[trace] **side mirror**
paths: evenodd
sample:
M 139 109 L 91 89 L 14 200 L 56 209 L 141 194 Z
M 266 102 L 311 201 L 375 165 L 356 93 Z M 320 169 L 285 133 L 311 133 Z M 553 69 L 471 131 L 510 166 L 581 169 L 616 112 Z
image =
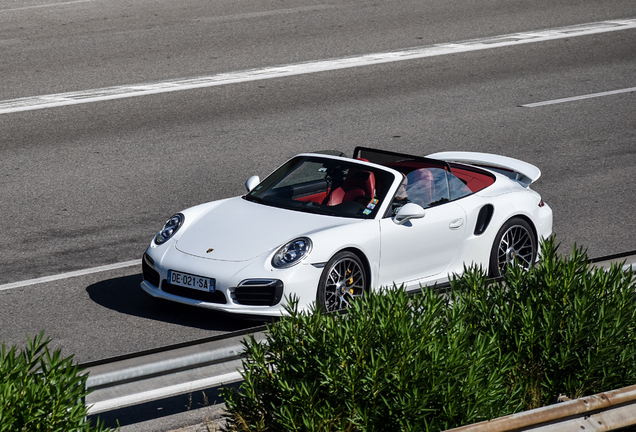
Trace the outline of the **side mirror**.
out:
M 260 182 L 260 178 L 257 176 L 252 176 L 246 181 L 245 186 L 248 192 L 249 192 L 257 186 Z
M 412 219 L 417 219 L 425 217 L 425 211 L 420 205 L 413 203 L 408 203 L 399 209 L 398 213 L 394 216 L 393 220 L 396 224 L 401 225 Z

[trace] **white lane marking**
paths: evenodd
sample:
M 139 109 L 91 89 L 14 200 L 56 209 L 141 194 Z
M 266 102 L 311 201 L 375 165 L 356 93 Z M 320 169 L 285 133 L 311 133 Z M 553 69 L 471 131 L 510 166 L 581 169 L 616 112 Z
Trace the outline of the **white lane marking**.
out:
M 536 107 L 554 104 L 569 102 L 592 98 L 601 97 L 618 94 L 625 93 L 634 92 L 636 91 L 636 87 L 629 88 L 616 90 L 597 93 L 590 94 L 571 97 L 552 100 L 540 102 L 521 105 L 521 107 Z
M 71 4 L 89 2 L 94 1 L 92 0 L 74 0 L 76 1 L 72 1 L 57 3 L 53 3 L 41 5 L 38 5 L 22 7 L 9 9 L 0 9 L 0 13 L 2 12 L 6 12 L 24 10 L 39 8 L 51 7 L 60 6 Z
M 0 291 L 23 287 L 50 282 L 58 280 L 81 276 L 101 272 L 135 266 L 141 265 L 141 259 L 129 261 L 80 270 L 56 275 L 55 275 L 38 278 L 0 285 Z
M 126 85 L 81 91 L 13 99 L 0 102 L 0 114 L 3 114 L 133 97 L 172 92 L 284 77 L 394 62 L 516 45 L 631 29 L 636 28 L 636 18 L 631 19 L 606 21 L 558 28 L 477 39 L 454 43 L 447 43 L 390 52 L 378 53 L 335 59 L 330 59 L 218 74 L 200 77 L 134 85 Z
M 164 387 L 159 389 L 146 391 L 126 396 L 123 396 L 94 403 L 89 406 L 89 414 L 94 414 L 140 403 L 191 392 L 234 382 L 242 380 L 242 374 L 238 371 L 224 374 L 219 376 L 201 379 L 195 381 Z

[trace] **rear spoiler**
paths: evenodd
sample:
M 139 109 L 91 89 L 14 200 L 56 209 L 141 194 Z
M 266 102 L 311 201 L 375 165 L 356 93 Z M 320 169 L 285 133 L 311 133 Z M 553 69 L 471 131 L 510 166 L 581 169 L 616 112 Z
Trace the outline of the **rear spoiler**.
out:
M 541 174 L 540 169 L 533 165 L 520 160 L 504 156 L 484 153 L 470 152 L 440 152 L 429 155 L 428 157 L 448 162 L 456 162 L 479 166 L 502 174 L 518 182 L 526 188 L 540 178 Z

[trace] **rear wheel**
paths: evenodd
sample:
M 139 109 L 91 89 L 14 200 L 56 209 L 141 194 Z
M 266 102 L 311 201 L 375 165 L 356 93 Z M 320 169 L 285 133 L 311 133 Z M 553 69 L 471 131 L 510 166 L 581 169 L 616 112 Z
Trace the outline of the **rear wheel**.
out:
M 497 235 L 491 251 L 490 262 L 490 276 L 495 277 L 504 275 L 508 266 L 512 264 L 519 266 L 527 270 L 534 264 L 537 254 L 537 245 L 533 230 L 529 223 L 523 219 L 516 217 L 509 220 L 502 226 Z
M 326 265 L 321 275 L 317 292 L 317 304 L 324 312 L 332 312 L 347 309 L 356 298 L 363 298 L 367 285 L 367 277 L 364 265 L 357 255 L 351 252 L 344 251 L 336 254 Z

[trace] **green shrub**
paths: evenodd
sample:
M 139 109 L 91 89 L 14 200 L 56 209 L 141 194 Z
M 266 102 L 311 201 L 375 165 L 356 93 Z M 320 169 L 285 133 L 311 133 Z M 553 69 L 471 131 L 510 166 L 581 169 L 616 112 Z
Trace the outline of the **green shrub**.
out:
M 43 333 L 33 340 L 29 338 L 26 348 L 19 353 L 14 345 L 8 352 L 4 343 L 0 355 L 0 431 L 22 431 L 26 432 L 47 431 L 100 431 L 105 429 L 99 424 L 93 427 L 86 419 L 87 409 L 82 400 L 86 393 L 85 389 L 86 375 L 82 375 L 78 367 L 72 364 L 72 357 L 62 358 L 60 349 L 51 354 L 48 347 L 49 339 L 43 341 Z
M 591 267 L 586 253 L 576 247 L 568 257 L 558 256 L 556 242 L 552 239 L 543 244 L 541 262 L 528 273 L 513 267 L 501 282 L 492 283 L 484 290 L 485 278 L 474 270 L 454 281 L 454 301 L 472 318 L 472 322 L 480 331 L 495 332 L 502 350 L 513 355 L 514 371 L 509 385 L 519 390 L 520 404 L 526 410 L 554 403 L 561 393 L 573 399 L 636 383 L 636 312 L 634 293 L 634 277 L 631 272 L 622 270 L 621 265 L 615 264 L 608 270 Z
M 244 362 L 244 381 L 238 393 L 228 390 L 223 393 L 231 416 L 229 430 L 259 431 L 272 430 L 296 431 L 409 431 L 438 430 L 495 417 L 504 411 L 507 389 L 504 384 L 510 371 L 501 366 L 501 352 L 488 333 L 476 335 L 461 315 L 447 317 L 447 301 L 430 290 L 424 291 L 422 295 L 411 297 L 396 288 L 381 294 L 371 294 L 363 301 L 356 302 L 347 315 L 302 314 L 291 308 L 291 316 L 283 318 L 269 329 L 266 343 L 257 343 L 252 337 L 246 345 L 248 355 Z
M 559 257 L 553 239 L 542 246 L 543 261 L 528 272 L 511 268 L 502 281 L 490 282 L 478 269 L 467 269 L 464 275 L 452 281 L 450 290 L 443 296 L 433 289 L 423 289 L 421 295 L 411 296 L 396 287 L 356 302 L 346 315 L 327 315 L 314 311 L 299 314 L 293 302 L 289 316 L 270 326 L 265 342 L 259 343 L 250 337 L 245 343 L 244 380 L 238 391 L 227 389 L 223 391 L 228 413 L 226 431 L 421 431 L 448 429 L 552 403 L 560 393 L 573 398 L 636 383 L 636 339 L 633 276 L 616 265 L 608 271 L 592 269 L 587 263 L 587 255 L 576 248 L 570 257 Z

